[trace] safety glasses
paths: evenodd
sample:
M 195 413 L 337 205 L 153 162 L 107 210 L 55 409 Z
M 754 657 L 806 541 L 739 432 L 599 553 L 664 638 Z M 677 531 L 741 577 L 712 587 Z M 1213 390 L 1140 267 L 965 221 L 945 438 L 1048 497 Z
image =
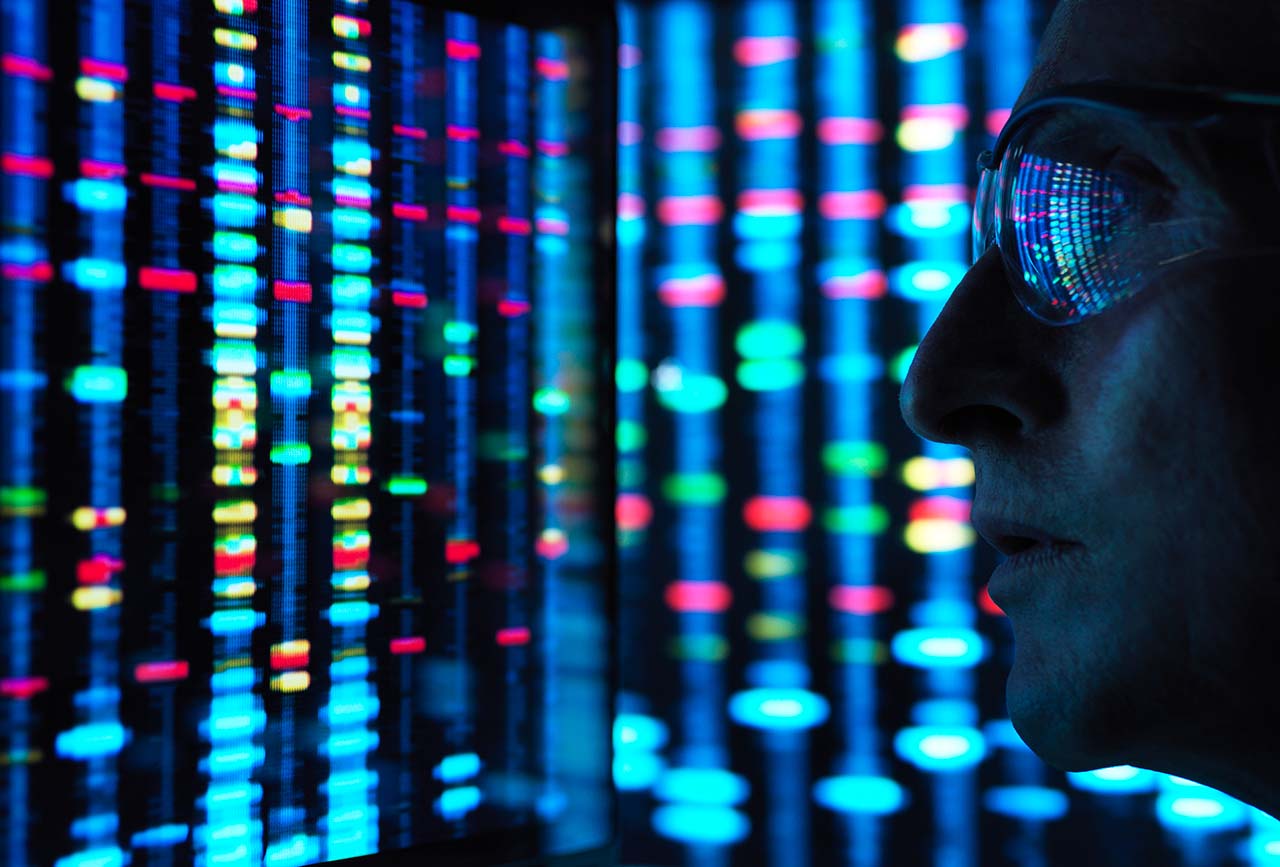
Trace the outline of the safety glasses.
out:
M 1212 152 L 1213 129 L 1240 129 L 1236 121 L 1280 120 L 1280 95 L 1168 86 L 1140 86 L 1095 82 L 1056 89 L 1027 104 L 1009 119 L 992 150 L 984 151 L 977 161 L 980 173 L 973 218 L 973 261 L 977 261 L 993 244 L 998 247 L 1012 287 L 1022 306 L 1039 320 L 1052 325 L 1069 325 L 1114 306 L 1177 268 L 1190 264 L 1240 255 L 1278 252 L 1275 247 L 1250 246 L 1230 230 L 1232 213 L 1226 197 L 1214 195 L 1217 185 L 1203 183 L 1204 175 L 1221 176 L 1231 173 L 1211 170 L 1225 158 Z M 1264 143 L 1263 177 L 1249 178 L 1255 188 L 1278 179 L 1274 150 Z M 1255 143 L 1271 135 L 1273 124 L 1251 132 Z M 1187 180 L 1197 171 L 1202 176 L 1199 185 Z M 1280 186 L 1270 190 L 1280 201 Z

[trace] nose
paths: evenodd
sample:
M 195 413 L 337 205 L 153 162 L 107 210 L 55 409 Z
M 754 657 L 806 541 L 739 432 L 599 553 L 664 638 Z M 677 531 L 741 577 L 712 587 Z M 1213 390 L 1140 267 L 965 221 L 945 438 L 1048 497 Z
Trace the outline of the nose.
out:
M 959 283 L 919 345 L 899 394 L 900 411 L 907 425 L 920 437 L 942 443 L 955 443 L 973 450 L 989 439 L 1026 436 L 1055 422 L 1066 410 L 1066 395 L 1058 370 L 1064 339 L 1063 330 L 1038 321 L 1022 308 L 1008 284 L 998 249 L 993 246 L 980 258 Z

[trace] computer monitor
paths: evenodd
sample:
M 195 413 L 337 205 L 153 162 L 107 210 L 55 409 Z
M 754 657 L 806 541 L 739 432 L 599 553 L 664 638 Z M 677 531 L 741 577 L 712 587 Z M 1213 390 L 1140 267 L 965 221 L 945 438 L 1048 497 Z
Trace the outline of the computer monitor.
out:
M 615 833 L 611 756 L 614 680 L 614 167 L 616 23 L 607 4 L 397 0 L 0 0 L 0 820 L 0 861 L 10 867 L 151 865 L 460 864 L 607 862 Z

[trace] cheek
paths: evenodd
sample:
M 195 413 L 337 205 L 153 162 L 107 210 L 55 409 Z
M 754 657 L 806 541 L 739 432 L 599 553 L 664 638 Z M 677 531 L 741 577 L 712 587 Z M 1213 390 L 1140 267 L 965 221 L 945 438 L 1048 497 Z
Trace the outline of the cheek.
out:
M 1042 599 L 1026 605 L 1010 618 L 1014 637 L 1014 661 L 1006 685 L 1007 708 L 1023 739 L 1055 767 L 1078 770 L 1125 763 L 1136 745 L 1151 739 L 1172 708 L 1194 699 L 1182 690 L 1188 668 L 1180 610 L 1169 608 L 1167 600 L 1156 600 L 1151 583 L 1140 579 L 1148 570 L 1133 571 L 1133 563 L 1122 556 L 1102 558 L 1097 567 L 1070 586 L 1045 586 Z
M 1134 616 L 1149 616 L 1173 627 L 1197 581 L 1180 573 L 1180 564 L 1201 560 L 1211 550 L 1201 542 L 1227 531 L 1221 516 L 1235 509 L 1235 493 L 1225 485 L 1220 456 L 1223 433 L 1221 399 L 1206 372 L 1208 368 L 1177 324 L 1157 303 L 1142 310 L 1107 342 L 1096 342 L 1081 358 L 1072 416 L 1079 454 L 1081 490 L 1088 495 L 1089 524 L 1102 554 L 1120 571 L 1109 590 L 1127 599 L 1132 591 L 1150 601 L 1149 607 L 1135 609 Z
M 1280 542 L 1275 529 L 1280 518 L 1280 500 L 1274 495 L 1280 480 L 1280 346 L 1280 297 L 1272 281 L 1252 273 L 1223 274 L 1215 286 L 1203 288 L 1193 303 L 1195 324 L 1184 324 L 1185 345 L 1197 347 L 1190 372 L 1183 376 L 1187 421 L 1183 426 L 1200 450 L 1194 461 L 1204 489 L 1213 488 L 1214 499 L 1205 499 L 1205 512 L 1223 521 L 1222 551 L 1238 549 L 1256 554 L 1273 567 L 1280 558 Z
M 1279 502 L 1272 494 L 1280 480 L 1280 452 L 1274 445 L 1278 412 L 1276 378 L 1253 363 L 1253 335 L 1270 324 L 1241 328 L 1225 307 L 1175 289 L 1138 312 L 1109 343 L 1098 343 L 1081 356 L 1079 402 L 1074 408 L 1087 489 L 1093 493 L 1096 530 L 1120 569 L 1110 590 L 1118 604 L 1133 603 L 1126 619 L 1146 622 L 1153 640 L 1162 629 L 1192 654 L 1205 653 L 1229 665 L 1222 636 L 1244 634 L 1250 609 L 1280 586 Z
M 1072 376 L 1073 383 L 1071 412 L 1089 468 L 1106 488 L 1141 495 L 1144 489 L 1181 483 L 1202 438 L 1204 384 L 1206 377 L 1178 333 L 1159 317 L 1146 315 L 1129 318 L 1127 328 L 1081 348 Z
M 1080 333 L 1064 378 L 1071 405 L 1045 456 L 1044 479 L 1055 503 L 1072 510 L 1093 555 L 1088 570 L 1068 581 L 1046 582 L 1037 601 L 1010 617 L 1015 633 L 1015 668 L 1009 680 L 1010 711 L 1047 748 L 1060 748 L 1063 762 L 1115 754 L 1121 745 L 1140 743 L 1168 723 L 1168 707 L 1201 705 L 1206 695 L 1225 696 L 1264 645 L 1269 659 L 1280 653 L 1273 617 L 1256 613 L 1279 611 L 1280 581 L 1280 511 L 1264 498 L 1280 481 L 1273 471 L 1276 429 L 1266 423 L 1276 383 L 1263 380 L 1208 314 L 1187 315 L 1176 290 Z M 1248 391 L 1267 395 L 1268 407 L 1250 404 Z

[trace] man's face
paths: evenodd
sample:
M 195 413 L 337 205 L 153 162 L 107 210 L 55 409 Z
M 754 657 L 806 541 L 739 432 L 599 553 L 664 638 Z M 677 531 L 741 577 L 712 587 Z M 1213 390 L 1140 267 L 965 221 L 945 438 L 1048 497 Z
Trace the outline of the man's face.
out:
M 1280 717 L 1273 666 L 1280 658 L 1280 542 L 1280 449 L 1275 441 L 1280 371 L 1280 291 L 1265 275 L 1276 261 L 1248 270 L 1221 264 L 1182 271 L 1101 314 L 1065 328 L 1041 324 L 1018 305 L 994 247 L 969 271 L 920 345 L 900 394 L 904 419 L 921 436 L 968 447 L 976 468 L 974 513 L 1019 521 L 1079 545 L 1072 557 L 1036 570 L 996 600 L 1004 605 L 1014 633 L 1015 655 L 1007 686 L 1007 707 L 1014 727 L 1033 750 L 1055 768 L 1076 771 L 1127 763 L 1188 777 L 1275 813 L 1280 807 L 1280 757 L 1273 741 Z M 1252 44 L 1275 36 L 1275 23 L 1262 0 L 1229 5 L 1197 0 L 1117 3 L 1100 0 L 1064 0 L 1054 15 L 1019 105 L 1060 84 L 1105 78 L 1132 83 L 1206 84 L 1280 92 L 1280 74 L 1267 84 L 1256 66 L 1276 51 Z

